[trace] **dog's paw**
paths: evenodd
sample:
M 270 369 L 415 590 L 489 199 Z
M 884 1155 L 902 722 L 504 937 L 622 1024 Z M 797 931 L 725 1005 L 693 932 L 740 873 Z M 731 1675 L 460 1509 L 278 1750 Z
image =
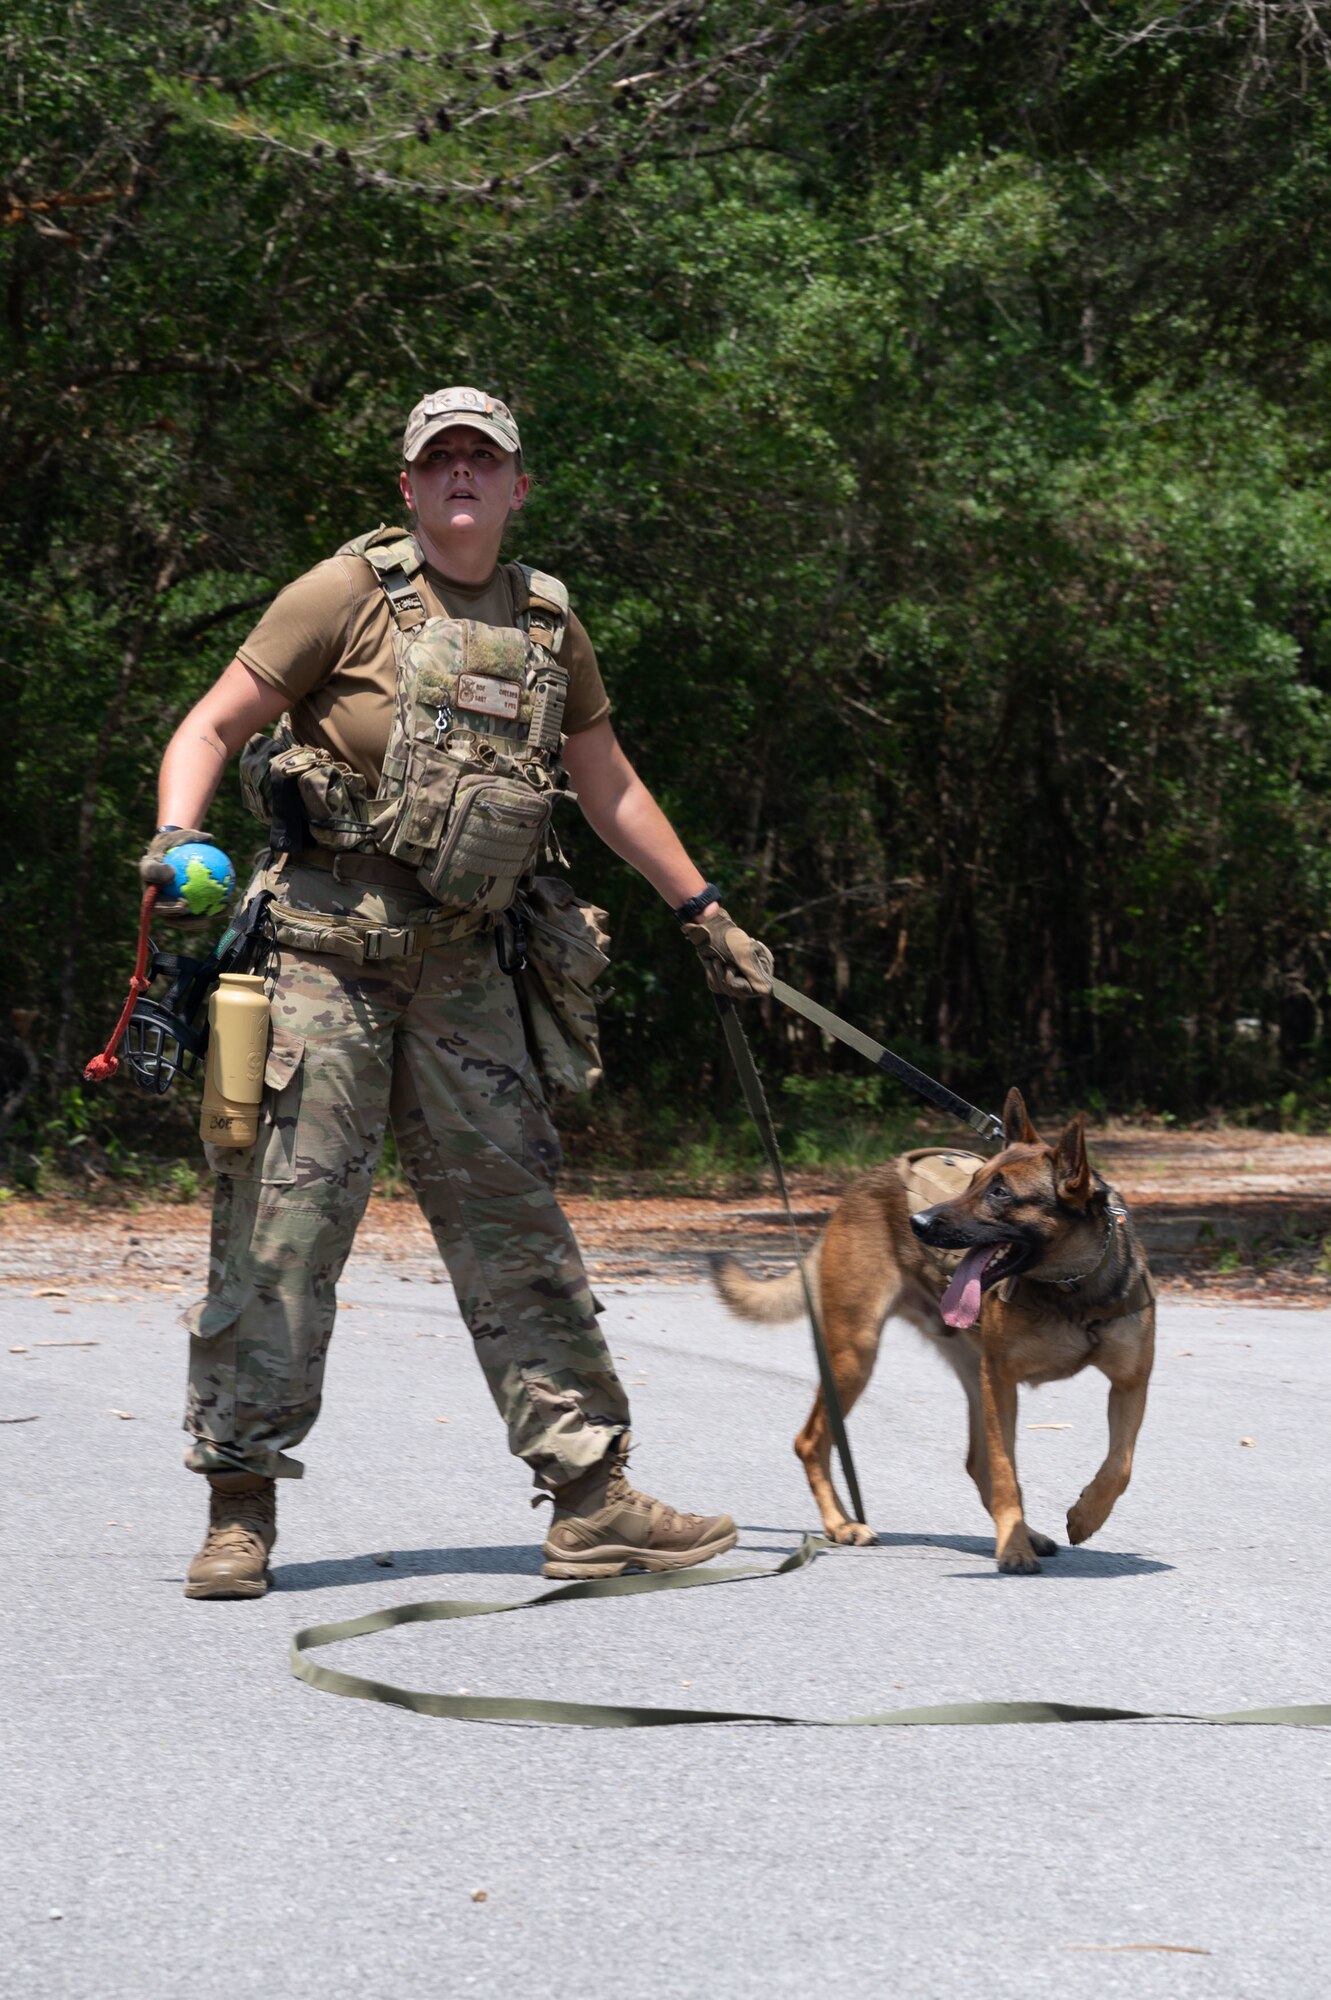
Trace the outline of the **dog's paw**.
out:
M 997 1565 L 1000 1571 L 1006 1573 L 1035 1574 L 1041 1570 L 1029 1532 L 1023 1527 L 1015 1531 L 997 1553 Z
M 1085 1494 L 1068 1510 L 1067 1521 L 1068 1541 L 1077 1546 L 1090 1538 L 1104 1522 L 1098 1510 L 1087 1505 Z
M 866 1547 L 877 1544 L 877 1537 L 874 1531 L 864 1523 L 854 1522 L 846 1522 L 840 1526 L 826 1530 L 828 1540 L 840 1545 Z
M 1057 1556 L 1060 1547 L 1052 1538 L 1032 1529 L 1028 1529 L 1029 1538 L 1035 1554 L 1040 1557 L 1047 1558 Z

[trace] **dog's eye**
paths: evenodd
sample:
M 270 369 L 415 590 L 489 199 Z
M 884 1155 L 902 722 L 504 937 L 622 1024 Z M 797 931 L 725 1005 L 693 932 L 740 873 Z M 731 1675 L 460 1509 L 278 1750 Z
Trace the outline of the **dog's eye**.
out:
M 1006 1202 L 1012 1199 L 1012 1191 L 1000 1177 L 991 1183 L 988 1192 L 990 1198 L 1000 1202 Z

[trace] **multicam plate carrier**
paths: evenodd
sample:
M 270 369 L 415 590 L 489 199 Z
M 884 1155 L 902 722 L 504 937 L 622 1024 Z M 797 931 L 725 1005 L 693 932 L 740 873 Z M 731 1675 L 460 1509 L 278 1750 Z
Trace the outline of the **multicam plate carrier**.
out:
M 482 915 L 507 909 L 547 848 L 553 804 L 567 786 L 559 756 L 569 673 L 558 657 L 568 617 L 568 592 L 558 579 L 520 564 L 528 600 L 514 628 L 429 615 L 415 580 L 424 565 L 416 540 L 400 528 L 381 528 L 346 545 L 339 553 L 362 556 L 373 568 L 392 612 L 396 684 L 394 712 L 377 795 L 371 800 L 363 778 L 324 750 L 294 744 L 288 730 L 253 740 L 241 759 L 242 789 L 256 815 L 269 821 L 278 785 L 295 781 L 311 839 L 322 847 L 388 856 L 413 869 L 424 890 L 447 912 Z

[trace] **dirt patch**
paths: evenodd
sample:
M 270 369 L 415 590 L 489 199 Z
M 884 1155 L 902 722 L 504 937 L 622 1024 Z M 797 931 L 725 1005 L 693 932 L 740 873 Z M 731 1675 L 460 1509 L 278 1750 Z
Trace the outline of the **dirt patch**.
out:
M 1331 1299 L 1331 1273 L 1322 1269 L 1331 1232 L 1331 1139 L 1242 1131 L 1178 1132 L 1113 1127 L 1092 1136 L 1092 1157 L 1130 1206 L 1163 1291 L 1283 1304 L 1323 1305 Z M 14 1199 L 0 1209 L 0 1285 L 72 1285 L 81 1294 L 197 1290 L 207 1263 L 207 1204 L 146 1204 L 134 1209 Z M 606 1192 L 569 1194 L 564 1203 L 584 1248 L 595 1282 L 686 1282 L 703 1274 L 707 1252 L 727 1248 L 767 1269 L 789 1260 L 789 1231 L 773 1192 L 663 1195 Z M 378 1258 L 411 1282 L 444 1281 L 430 1234 L 411 1199 L 375 1196 L 357 1238 L 356 1255 Z M 795 1173 L 790 1189 L 806 1242 L 839 1198 L 846 1181 L 829 1174 Z

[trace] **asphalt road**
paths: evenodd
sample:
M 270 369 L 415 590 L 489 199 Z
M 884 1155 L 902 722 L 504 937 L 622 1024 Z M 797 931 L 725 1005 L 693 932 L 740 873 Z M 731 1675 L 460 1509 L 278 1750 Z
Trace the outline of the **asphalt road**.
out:
M 1180 1724 L 853 1731 L 735 1726 L 619 1733 L 451 1723 L 327 1696 L 291 1678 L 286 1651 L 293 1629 L 420 1596 L 523 1598 L 537 1591 L 541 1524 L 490 1407 L 449 1294 L 361 1258 L 349 1268 L 322 1423 L 307 1447 L 307 1478 L 283 1489 L 276 1590 L 260 1603 L 189 1604 L 179 1586 L 202 1523 L 202 1488 L 179 1467 L 180 1300 L 126 1295 L 6 1298 L 0 1400 L 0 1427 L 7 1613 L 0 1625 L 0 1987 L 15 2000 L 250 2000 L 510 1993 L 632 2000 L 694 1995 L 1095 1996 L 1323 1996 L 1331 1982 L 1331 1731 L 1211 1729 Z M 951 1700 L 1039 1697 L 1181 1711 L 1331 1700 L 1327 1454 L 1331 1353 L 1327 1313 L 1168 1305 L 1135 1484 L 1097 1540 L 1028 1578 L 1001 1577 L 961 1460 L 962 1402 L 951 1377 L 905 1328 L 889 1329 L 879 1373 L 851 1425 L 878 1549 L 832 1553 L 788 1579 L 385 1633 L 320 1657 L 381 1678 L 456 1691 L 844 1715 Z M 730 1507 L 751 1560 L 777 1560 L 816 1519 L 789 1442 L 807 1403 L 813 1367 L 803 1330 L 741 1327 L 694 1287 L 612 1288 L 606 1323 L 635 1395 L 638 1483 L 690 1508 Z M 1019 1450 L 1032 1523 L 1053 1533 L 1102 1449 L 1103 1387 L 1091 1374 L 1025 1399 Z

